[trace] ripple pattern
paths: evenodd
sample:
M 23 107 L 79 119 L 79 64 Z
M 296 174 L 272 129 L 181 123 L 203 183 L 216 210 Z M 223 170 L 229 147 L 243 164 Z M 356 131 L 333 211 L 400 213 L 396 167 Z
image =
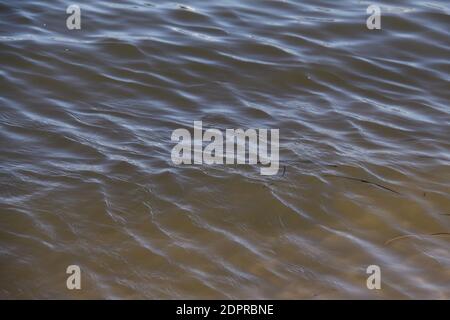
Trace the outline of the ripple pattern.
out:
M 365 28 L 367 1 L 224 0 L 218 1 L 77 1 L 82 9 L 82 30 L 67 30 L 65 10 L 73 1 L 0 1 L 0 298 L 65 298 L 152 299 L 270 298 L 274 299 L 325 298 L 450 298 L 450 236 L 450 84 L 450 9 L 448 1 L 381 1 L 382 30 L 371 31 Z M 260 176 L 258 166 L 174 166 L 170 157 L 172 130 L 191 127 L 199 119 L 208 128 L 280 128 L 280 156 L 285 173 L 272 177 Z M 64 288 L 67 265 L 79 264 L 83 273 L 83 290 L 76 294 Z M 376 264 L 383 269 L 383 291 L 366 290 L 366 266 Z M 388 241 L 404 234 L 414 236 Z

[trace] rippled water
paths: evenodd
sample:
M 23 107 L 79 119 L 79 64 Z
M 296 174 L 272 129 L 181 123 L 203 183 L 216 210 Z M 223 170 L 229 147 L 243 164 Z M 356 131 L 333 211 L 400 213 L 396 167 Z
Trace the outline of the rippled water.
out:
M 375 1 L 382 6 L 382 31 L 366 29 L 368 1 L 297 1 L 291 0 L 193 1 L 0 1 L 0 298 L 347 298 L 450 298 L 450 111 L 449 104 L 450 10 L 449 1 Z M 280 128 L 280 157 L 284 171 L 275 176 L 261 176 L 256 165 L 175 166 L 170 159 L 172 130 L 191 127 L 195 120 L 202 120 L 205 128 Z M 382 291 L 366 289 L 366 267 L 377 264 L 382 270 Z M 67 5 L 81 5 L 82 30 L 66 29 Z M 79 264 L 82 274 L 82 290 L 68 291 L 66 267 Z

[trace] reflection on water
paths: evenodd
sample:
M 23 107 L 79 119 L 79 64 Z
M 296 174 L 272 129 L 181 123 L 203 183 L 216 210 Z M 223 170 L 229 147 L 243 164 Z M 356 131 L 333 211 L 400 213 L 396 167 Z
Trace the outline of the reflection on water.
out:
M 0 298 L 441 298 L 450 298 L 450 216 L 450 178 L 449 1 L 385 1 L 382 7 L 382 30 L 367 30 L 367 1 L 307 1 L 281 0 L 216 1 L 186 0 L 182 4 L 166 1 L 76 1 L 82 9 L 82 30 L 67 30 L 65 9 L 73 1 L 1 1 L 0 6 L 0 189 Z M 285 173 L 274 176 L 261 176 L 257 165 L 174 166 L 170 157 L 172 130 L 187 127 L 201 119 L 205 128 L 280 128 L 280 159 Z M 82 291 L 66 290 L 66 267 L 76 263 L 82 270 Z M 366 267 L 375 264 L 382 269 L 382 291 L 366 289 Z

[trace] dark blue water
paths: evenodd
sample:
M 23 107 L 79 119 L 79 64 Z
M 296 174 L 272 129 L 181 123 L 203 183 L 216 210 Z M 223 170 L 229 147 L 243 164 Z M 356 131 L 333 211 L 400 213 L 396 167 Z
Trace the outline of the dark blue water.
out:
M 281 1 L 270 0 L 220 1 L 31 1 L 0 1 L 0 298 L 369 298 L 450 298 L 450 236 L 450 110 L 449 105 L 450 9 L 448 1 Z M 192 129 L 193 122 L 202 120 L 204 128 L 259 128 L 280 129 L 280 173 L 274 176 L 260 176 L 259 165 L 174 165 L 171 160 L 171 133 L 178 128 Z M 66 288 L 66 266 L 80 265 L 83 289 L 71 291 Z M 382 269 L 382 290 L 366 289 L 366 267 L 377 264 Z M 81 7 L 81 30 L 66 29 L 66 8 L 73 3 Z M 368 30 L 366 7 L 375 3 L 381 6 L 381 30 Z

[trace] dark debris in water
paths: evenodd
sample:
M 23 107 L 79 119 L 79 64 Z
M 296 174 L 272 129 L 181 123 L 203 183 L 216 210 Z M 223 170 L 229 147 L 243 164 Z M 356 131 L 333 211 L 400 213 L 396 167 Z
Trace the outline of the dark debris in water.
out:
M 341 178 L 345 179 L 359 182 L 373 185 L 385 190 L 386 190 L 399 195 L 403 195 L 401 193 L 393 189 L 375 182 L 370 181 L 365 179 L 351 177 L 347 176 L 339 175 L 335 175 L 327 174 L 327 176 L 329 176 L 337 178 Z

